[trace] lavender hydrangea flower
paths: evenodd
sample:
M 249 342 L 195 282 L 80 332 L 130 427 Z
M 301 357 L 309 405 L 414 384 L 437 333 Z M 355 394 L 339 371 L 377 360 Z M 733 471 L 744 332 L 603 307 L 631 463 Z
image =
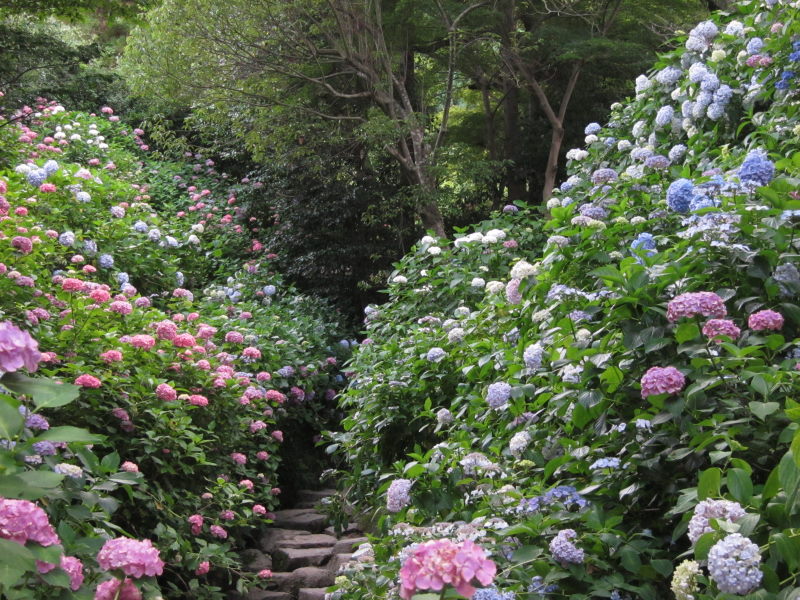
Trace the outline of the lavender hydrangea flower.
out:
M 687 150 L 686 146 L 682 144 L 677 144 L 671 148 L 668 154 L 668 159 L 674 163 L 681 159 L 685 154 Z
M 71 231 L 67 231 L 60 234 L 58 238 L 59 243 L 64 246 L 73 246 L 75 243 L 75 234 Z
M 726 500 L 707 499 L 702 501 L 695 506 L 694 512 L 688 527 L 688 536 L 693 546 L 702 535 L 714 531 L 709 523 L 711 519 L 716 519 L 731 522 L 735 522 L 745 516 L 746 512 L 739 503 Z
M 387 491 L 387 510 L 395 514 L 410 504 L 410 489 L 413 483 L 409 480 L 400 478 L 393 481 Z
M 94 256 L 97 252 L 97 243 L 92 240 L 85 240 L 83 244 L 83 252 L 90 256 Z
M 723 593 L 743 595 L 750 593 L 760 586 L 763 574 L 759 567 L 761 560 L 759 547 L 747 538 L 738 533 L 728 535 L 711 547 L 708 556 L 708 565 L 709 575 Z
M 695 83 L 700 83 L 703 79 L 709 72 L 705 64 L 699 62 L 691 65 L 688 75 L 690 82 Z
M 41 355 L 38 349 L 38 344 L 27 331 L 23 331 L 9 321 L 0 322 L 0 371 L 7 373 L 16 371 L 24 366 L 30 372 L 36 371 Z
M 579 564 L 583 562 L 584 558 L 584 551 L 576 546 L 570 540 L 574 539 L 578 536 L 573 529 L 563 529 L 550 541 L 549 548 L 555 561 L 564 564 Z
M 99 265 L 103 268 L 108 269 L 113 267 L 115 262 L 113 256 L 109 254 L 101 254 L 98 260 Z
M 671 123 L 674 115 L 674 107 L 667 105 L 659 109 L 655 118 L 655 122 L 658 127 L 662 128 L 666 126 Z
M 88 192 L 82 191 L 78 191 L 75 195 L 75 199 L 79 202 L 83 203 L 87 203 L 91 201 L 91 196 Z
M 490 385 L 486 394 L 486 401 L 489 406 L 494 409 L 499 409 L 506 405 L 511 395 L 511 385 L 505 382 L 497 382 Z
M 537 369 L 541 367 L 544 352 L 544 348 L 538 341 L 526 348 L 523 354 L 523 359 L 527 368 L 532 369 Z
M 657 82 L 663 85 L 670 86 L 674 85 L 681 77 L 683 73 L 679 67 L 669 66 L 663 69 L 656 74 L 655 79 Z
M 446 356 L 446 352 L 442 348 L 438 347 L 435 347 L 430 349 L 427 353 L 426 357 L 428 361 L 436 363 L 440 362 Z
M 748 40 L 746 47 L 746 52 L 750 55 L 758 54 L 762 49 L 764 45 L 764 41 L 759 37 L 755 37 Z
M 275 372 L 283 378 L 288 378 L 294 375 L 295 371 L 293 367 L 289 366 L 283 366 Z
M 31 186 L 38 187 L 46 180 L 48 175 L 44 169 L 35 168 L 37 169 L 33 169 L 26 174 L 26 179 Z
M 591 176 L 591 180 L 593 184 L 598 185 L 610 182 L 616 181 L 618 177 L 617 173 L 614 169 L 608 168 L 602 168 L 594 171 Z
M 661 155 L 654 155 L 645 159 L 644 166 L 653 169 L 662 170 L 668 168 L 670 164 L 670 160 L 668 157 Z
M 584 133 L 586 135 L 592 135 L 596 134 L 600 132 L 602 128 L 601 128 L 600 124 L 596 123 L 597 122 L 593 122 L 588 124 L 585 128 Z

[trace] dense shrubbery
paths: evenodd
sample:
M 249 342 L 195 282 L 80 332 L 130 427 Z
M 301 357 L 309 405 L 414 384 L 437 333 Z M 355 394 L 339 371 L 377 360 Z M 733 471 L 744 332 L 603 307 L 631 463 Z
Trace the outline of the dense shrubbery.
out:
M 100 116 L 66 112 L 58 104 L 45 102 L 9 116 L 0 130 L 0 310 L 3 320 L 0 342 L 4 392 L 0 406 L 0 545 L 4 553 L 0 594 L 9 598 L 55 597 L 57 587 L 78 597 L 113 598 L 125 577 L 147 577 L 139 585 L 145 594 L 200 598 L 221 597 L 222 590 L 246 586 L 256 575 L 243 573 L 237 553 L 268 519 L 282 492 L 277 473 L 284 443 L 292 448 L 292 472 L 301 479 L 319 468 L 315 457 L 304 458 L 295 447 L 313 445 L 313 436 L 334 411 L 333 396 L 344 381 L 338 366 L 349 354 L 350 342 L 337 343 L 337 316 L 325 303 L 298 294 L 270 267 L 275 255 L 268 255 L 240 214 L 237 200 L 211 160 L 194 157 L 194 165 L 148 161 L 142 131 L 125 125 L 105 107 Z M 133 541 L 115 542 L 98 554 L 107 537 L 151 539 L 158 551 Z M 16 373 L 23 351 L 29 372 L 39 364 L 36 378 Z M 84 581 L 79 583 L 77 563 L 63 555 L 82 560 Z M 119 563 L 127 550 L 132 566 Z M 102 583 L 106 570 L 118 578 Z
M 800 450 L 798 344 L 800 322 L 797 223 L 800 213 L 800 120 L 796 78 L 800 52 L 797 2 L 741 2 L 734 14 L 696 26 L 680 49 L 663 57 L 653 72 L 636 79 L 636 98 L 613 108 L 607 125 L 589 124 L 585 148 L 570 150 L 570 177 L 548 203 L 549 219 L 540 228 L 535 210 L 512 210 L 453 242 L 426 238 L 397 267 L 390 284 L 391 303 L 367 310 L 368 336 L 351 365 L 357 376 L 340 402 L 347 415 L 330 448 L 344 460 L 344 484 L 355 509 L 372 516 L 377 537 L 337 582 L 336 598 L 436 597 L 458 597 L 448 584 L 479 600 L 551 597 L 654 598 L 711 598 L 796 598 L 798 591 Z M 472 548 L 409 544 L 443 537 L 477 541 L 497 565 L 493 577 L 480 576 Z M 474 592 L 463 581 L 485 586 L 488 578 L 497 586 Z

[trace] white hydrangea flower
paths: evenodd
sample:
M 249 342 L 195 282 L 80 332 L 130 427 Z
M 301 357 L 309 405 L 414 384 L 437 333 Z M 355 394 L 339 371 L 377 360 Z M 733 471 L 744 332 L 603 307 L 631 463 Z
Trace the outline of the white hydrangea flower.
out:
M 433 256 L 437 256 L 441 254 L 442 250 L 440 247 L 436 246 L 432 246 L 427 249 L 427 253 Z
M 471 284 L 470 282 L 471 287 L 477 288 L 481 288 L 485 287 L 486 283 L 485 280 L 479 277 L 476 277 L 472 279 Z
M 491 281 L 486 284 L 486 291 L 491 294 L 497 294 L 503 292 L 505 285 L 502 281 Z
M 392 280 L 393 283 L 402 284 L 408 283 L 408 279 L 404 276 L 400 275 L 396 275 Z
M 510 277 L 513 279 L 524 279 L 528 277 L 536 274 L 537 269 L 531 264 L 524 260 L 519 260 L 512 268 L 510 272 Z

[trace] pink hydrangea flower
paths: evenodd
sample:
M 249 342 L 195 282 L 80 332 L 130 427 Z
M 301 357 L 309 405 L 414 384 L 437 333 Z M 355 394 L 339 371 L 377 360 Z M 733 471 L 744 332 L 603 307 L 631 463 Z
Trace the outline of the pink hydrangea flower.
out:
M 239 482 L 240 486 L 245 488 L 249 491 L 253 491 L 254 487 L 254 483 L 250 480 L 246 479 L 244 479 Z
M 243 465 L 247 463 L 247 458 L 244 454 L 236 452 L 230 453 L 230 457 L 236 464 Z
M 265 515 L 267 511 L 266 512 L 266 508 L 262 505 L 258 504 L 254 504 L 252 508 L 254 514 L 259 515 Z
M 148 350 L 153 348 L 156 342 L 153 337 L 145 334 L 138 334 L 131 337 L 130 342 L 135 348 L 145 349 Z
M 7 372 L 14 372 L 24 366 L 30 372 L 36 371 L 42 356 L 38 349 L 38 344 L 29 333 L 20 329 L 9 321 L 0 322 L 0 371 Z
M 44 546 L 58 545 L 60 541 L 44 510 L 28 500 L 23 500 L 0 498 L 0 538 L 11 540 L 23 545 L 29 540 Z
M 268 390 L 266 393 L 266 399 L 272 401 L 276 402 L 279 404 L 283 404 L 286 400 L 286 396 L 282 393 L 276 390 Z
M 784 318 L 781 314 L 771 310 L 762 310 L 750 315 L 748 319 L 748 326 L 755 331 L 770 330 L 780 330 L 783 326 L 784 322 Z
M 70 589 L 73 591 L 77 591 L 81 586 L 84 580 L 83 565 L 79 559 L 69 556 L 62 556 L 60 560 L 60 567 L 69 575 L 70 581 Z
M 220 539 L 227 539 L 228 535 L 227 531 L 222 527 L 217 525 L 213 525 L 209 528 L 212 535 Z
M 702 329 L 702 333 L 711 340 L 717 343 L 722 343 L 718 336 L 726 336 L 734 340 L 738 338 L 741 332 L 739 328 L 731 320 L 723 319 L 711 319 L 705 323 Z
M 225 341 L 229 343 L 241 343 L 245 340 L 242 334 L 236 331 L 228 331 L 225 336 Z
M 236 517 L 235 513 L 231 510 L 224 510 L 220 512 L 220 517 L 222 520 L 227 521 L 234 520 Z
M 452 586 L 458 593 L 471 599 L 477 589 L 471 584 L 476 581 L 485 587 L 492 582 L 496 573 L 496 564 L 487 558 L 482 548 L 469 540 L 457 543 L 447 539 L 438 539 L 419 544 L 405 561 L 400 571 L 401 587 L 399 596 L 405 600 L 410 600 L 417 591 L 426 590 L 441 591 L 446 586 Z
M 250 359 L 260 359 L 262 355 L 260 349 L 253 347 L 246 347 L 242 352 L 243 356 Z
M 138 465 L 135 463 L 130 461 L 126 461 L 121 464 L 122 471 L 134 473 L 138 473 L 139 471 Z
M 57 191 L 57 186 L 51 183 L 44 183 L 39 186 L 39 190 L 44 193 L 52 193 Z
M 22 236 L 17 236 L 11 239 L 11 246 L 19 251 L 23 254 L 27 255 L 32 251 L 33 247 L 33 242 L 29 238 Z
M 114 301 L 109 305 L 109 309 L 113 312 L 123 315 L 131 314 L 133 308 L 131 304 L 125 301 Z
M 256 454 L 257 459 L 262 460 L 268 460 L 270 456 L 268 452 L 264 451 L 258 451 Z
M 210 569 L 210 561 L 204 561 L 200 563 L 194 573 L 199 576 L 204 575 L 208 573 Z
M 97 556 L 98 565 L 104 570 L 120 570 L 130 577 L 136 578 L 161 575 L 163 571 L 164 563 L 160 558 L 158 549 L 153 546 L 151 540 L 137 540 L 120 537 L 106 541 Z
M 172 344 L 176 347 L 190 348 L 196 345 L 196 341 L 194 337 L 190 334 L 186 333 L 175 335 L 172 339 Z
M 156 334 L 159 339 L 166 340 L 170 340 L 174 338 L 177 334 L 177 326 L 173 321 L 164 320 L 155 324 Z
M 96 302 L 103 303 L 108 301 L 111 297 L 109 292 L 105 290 L 97 288 L 99 289 L 94 289 L 89 293 L 89 297 Z
M 667 313 L 667 317 L 670 322 L 674 322 L 684 317 L 705 316 L 720 319 L 727 315 L 727 311 L 725 307 L 724 302 L 718 295 L 712 292 L 697 292 L 695 293 L 684 293 L 672 299 L 668 304 Z
M 169 385 L 165 383 L 160 383 L 156 388 L 156 394 L 158 398 L 164 401 L 173 401 L 177 399 L 177 391 Z
M 251 421 L 249 428 L 251 433 L 254 433 L 263 429 L 267 428 L 267 424 L 263 421 L 259 420 Z
M 685 376 L 673 366 L 667 367 L 652 367 L 644 374 L 641 380 L 641 392 L 642 398 L 646 398 L 652 395 L 657 395 L 666 393 L 673 394 L 680 392 L 685 387 Z
M 123 360 L 123 356 L 121 352 L 117 350 L 109 350 L 100 354 L 100 357 L 104 362 L 109 363 L 118 362 Z
M 83 290 L 85 286 L 85 282 L 79 279 L 75 278 L 65 278 L 61 283 L 62 289 L 69 292 L 79 292 Z
M 94 600 L 141 600 L 142 596 L 140 592 L 133 581 L 127 578 L 123 581 L 116 579 L 112 579 L 99 584 L 95 591 Z
M 268 381 L 272 379 L 270 373 L 261 371 L 263 372 L 259 372 L 256 376 L 256 380 L 260 382 Z
M 82 387 L 89 388 L 98 388 L 101 386 L 101 382 L 98 378 L 88 374 L 82 374 L 75 379 L 74 384 Z
M 194 535 L 198 535 L 201 531 L 203 526 L 204 519 L 200 514 L 195 514 L 190 516 L 187 520 L 191 525 L 191 530 Z
M 194 394 L 189 396 L 188 402 L 193 405 L 198 406 L 204 407 L 208 405 L 208 400 L 204 395 Z
M 283 432 L 280 430 L 276 430 L 271 433 L 272 437 L 279 442 L 283 442 L 284 438 L 283 436 Z

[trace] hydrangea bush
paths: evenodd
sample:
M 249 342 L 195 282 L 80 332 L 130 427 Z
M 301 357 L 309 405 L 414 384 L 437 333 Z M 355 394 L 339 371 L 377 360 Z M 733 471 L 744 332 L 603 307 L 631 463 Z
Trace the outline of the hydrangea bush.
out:
M 0 575 L 0 595 L 11 598 L 54 597 L 52 587 L 70 588 L 79 597 L 113 598 L 160 592 L 173 597 L 214 598 L 233 588 L 245 589 L 257 576 L 247 573 L 237 554 L 268 524 L 285 488 L 278 473 L 283 458 L 292 462 L 286 470 L 299 474 L 317 467 L 307 449 L 335 412 L 334 397 L 345 381 L 339 366 L 349 357 L 353 342 L 339 343 L 341 325 L 325 303 L 300 295 L 270 267 L 274 258 L 239 211 L 236 195 L 210 159 L 191 155 L 184 164 L 149 160 L 145 132 L 126 125 L 106 106 L 96 115 L 74 113 L 45 100 L 2 117 L 0 142 L 0 383 L 8 392 L 0 400 L 0 521 L 0 546 L 17 558 Z M 22 510 L 38 531 L 18 529 Z
M 796 76 L 800 53 L 797 1 L 747 1 L 693 29 L 647 73 L 637 78 L 632 99 L 612 107 L 608 122 L 587 127 L 587 146 L 567 152 L 569 176 L 547 203 L 548 218 L 540 227 L 538 211 L 522 206 L 449 241 L 426 237 L 398 266 L 389 283 L 390 303 L 366 311 L 367 337 L 351 363 L 355 376 L 339 404 L 346 413 L 341 431 L 330 433 L 331 449 L 343 463 L 342 508 L 371 522 L 375 536 L 340 573 L 332 599 L 409 597 L 408 560 L 433 540 L 474 541 L 496 565 L 495 577 L 478 592 L 445 586 L 445 595 L 478 598 L 735 598 L 789 599 L 798 593 L 800 450 L 800 318 L 797 226 L 800 219 L 800 118 Z M 450 560 L 438 563 L 437 578 L 454 569 Z M 437 597 L 418 586 L 421 597 Z

